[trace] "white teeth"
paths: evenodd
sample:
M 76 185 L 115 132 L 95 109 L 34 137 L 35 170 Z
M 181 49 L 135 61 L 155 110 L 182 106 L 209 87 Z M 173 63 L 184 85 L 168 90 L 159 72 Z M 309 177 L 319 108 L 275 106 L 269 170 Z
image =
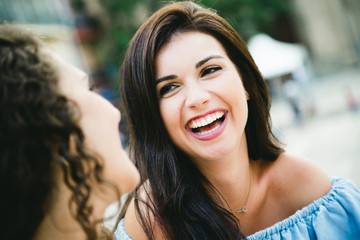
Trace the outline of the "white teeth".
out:
M 217 126 L 213 129 L 203 132 L 199 132 L 195 134 L 201 135 L 204 135 L 209 134 L 217 130 L 220 126 L 219 124 L 218 126 Z
M 189 127 L 192 129 L 205 126 L 212 123 L 217 120 L 224 116 L 224 112 L 223 111 L 219 111 L 214 113 L 213 113 L 201 118 L 194 120 L 190 122 Z
M 189 127 L 193 129 L 198 127 L 196 123 L 197 122 L 192 121 L 189 125 Z
M 207 120 L 203 119 L 201 119 L 201 126 L 204 126 L 208 124 Z

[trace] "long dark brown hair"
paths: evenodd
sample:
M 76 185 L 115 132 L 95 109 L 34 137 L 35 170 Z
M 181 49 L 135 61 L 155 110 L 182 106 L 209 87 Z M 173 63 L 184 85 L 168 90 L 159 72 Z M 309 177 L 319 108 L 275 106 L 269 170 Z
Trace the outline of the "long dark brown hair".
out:
M 240 239 L 245 237 L 240 230 L 237 218 L 223 207 L 216 204 L 212 196 L 221 197 L 205 176 L 199 171 L 188 156 L 174 145 L 169 136 L 160 115 L 155 83 L 155 60 L 158 52 L 167 43 L 174 34 L 183 32 L 196 31 L 204 33 L 214 37 L 221 43 L 230 59 L 237 68 L 250 99 L 248 103 L 248 119 L 245 129 L 247 141 L 249 158 L 253 160 L 262 159 L 266 161 L 274 161 L 283 150 L 271 129 L 270 112 L 270 100 L 267 88 L 263 78 L 251 56 L 246 45 L 239 35 L 226 21 L 213 11 L 202 7 L 192 2 L 179 2 L 165 6 L 153 14 L 139 29 L 131 41 L 121 69 L 121 91 L 128 118 L 128 122 L 130 133 L 130 153 L 141 173 L 142 182 L 149 181 L 150 188 L 146 191 L 150 200 L 144 201 L 139 197 L 139 188 L 134 192 L 136 210 L 143 228 L 149 239 L 153 239 L 153 221 L 149 215 L 153 215 L 155 219 L 168 239 Z M 146 204 L 148 211 L 141 211 L 138 204 Z
M 94 227 L 101 220 L 95 221 L 90 220 L 93 209 L 89 204 L 91 189 L 90 179 L 95 180 L 100 184 L 111 186 L 102 177 L 102 165 L 99 157 L 84 146 L 84 135 L 78 124 L 81 114 L 76 105 L 59 92 L 57 72 L 51 62 L 40 50 L 42 46 L 38 39 L 23 29 L 9 24 L 0 25 L 0 161 L 0 172 L 1 200 L 0 205 L 2 221 L 1 226 L 1 238 L 8 239 L 32 239 L 44 217 L 52 206 L 52 194 L 57 185 L 55 181 L 56 169 L 60 168 L 64 176 L 63 180 L 72 193 L 69 203 L 70 212 L 79 223 L 89 239 L 100 239 Z M 71 139 L 75 144 L 75 151 L 70 146 Z M 119 195 L 115 187 L 111 187 Z

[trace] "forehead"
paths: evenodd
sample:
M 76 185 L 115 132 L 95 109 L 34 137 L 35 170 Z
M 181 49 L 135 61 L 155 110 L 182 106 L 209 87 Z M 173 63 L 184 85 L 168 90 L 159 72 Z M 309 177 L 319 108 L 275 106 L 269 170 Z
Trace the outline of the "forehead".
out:
M 159 52 L 157 56 L 161 58 L 163 57 L 190 56 L 200 54 L 205 54 L 213 52 L 217 52 L 225 54 L 225 51 L 222 45 L 217 39 L 210 35 L 200 32 L 190 31 L 192 32 L 179 33 L 175 34 L 170 38 L 169 42 L 162 47 Z M 174 52 L 176 55 L 174 56 Z
M 66 95 L 72 92 L 78 88 L 84 86 L 88 85 L 88 79 L 87 74 L 83 71 L 75 67 L 67 62 L 55 52 L 48 49 L 44 47 L 41 51 L 48 58 L 50 62 L 53 66 L 57 73 L 58 77 L 58 86 L 60 91 Z
M 210 55 L 219 55 L 227 57 L 226 52 L 221 43 L 215 38 L 211 35 L 199 32 L 191 31 L 192 32 L 178 33 L 173 35 L 167 44 L 162 47 L 156 57 L 156 64 L 159 65 L 168 65 L 168 64 L 186 60 L 196 62 Z

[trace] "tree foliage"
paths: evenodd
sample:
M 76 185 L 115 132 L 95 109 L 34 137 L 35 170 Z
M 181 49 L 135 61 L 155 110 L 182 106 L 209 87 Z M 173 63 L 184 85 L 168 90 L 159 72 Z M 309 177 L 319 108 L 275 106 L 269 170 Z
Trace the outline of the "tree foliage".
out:
M 164 0 L 133 0 L 129 1 L 123 0 L 103 0 L 99 2 L 105 14 L 102 18 L 104 34 L 97 41 L 95 46 L 104 65 L 115 73 L 114 70 L 119 68 L 130 39 L 141 24 L 157 9 L 172 1 Z M 288 18 L 291 14 L 291 8 L 288 0 L 198 0 L 195 2 L 214 9 L 231 24 L 246 41 L 255 34 L 261 32 L 271 34 L 274 30 L 279 19 L 284 18 Z M 84 6 L 80 2 L 86 2 L 86 0 L 73 0 L 80 8 Z M 111 77 L 116 77 L 114 73 Z

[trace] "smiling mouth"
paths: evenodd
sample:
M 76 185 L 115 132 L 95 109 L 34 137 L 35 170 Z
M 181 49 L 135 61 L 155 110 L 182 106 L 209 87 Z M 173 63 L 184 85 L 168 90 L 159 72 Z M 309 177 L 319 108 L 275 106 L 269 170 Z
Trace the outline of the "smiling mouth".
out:
M 219 129 L 221 125 L 225 119 L 225 112 L 223 111 L 218 111 L 197 119 L 195 119 L 189 122 L 188 126 L 191 131 L 197 135 L 201 136 L 210 134 L 214 132 L 218 129 Z

